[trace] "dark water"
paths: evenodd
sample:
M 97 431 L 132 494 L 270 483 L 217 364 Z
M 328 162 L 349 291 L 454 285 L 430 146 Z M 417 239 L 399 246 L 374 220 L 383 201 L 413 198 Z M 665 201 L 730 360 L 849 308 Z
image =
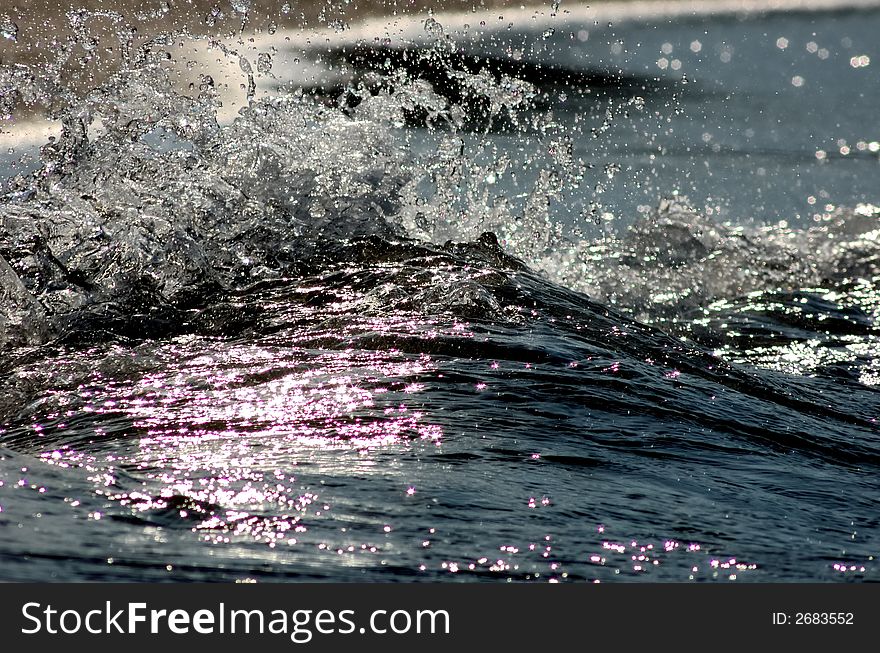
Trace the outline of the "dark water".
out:
M 232 122 L 217 113 L 219 78 L 184 97 L 173 88 L 164 58 L 145 57 L 64 110 L 65 134 L 37 156 L 20 149 L 3 164 L 10 178 L 0 208 L 0 570 L 3 580 L 729 581 L 877 580 L 880 533 L 878 347 L 880 241 L 876 115 L 879 12 L 837 11 L 600 22 L 560 14 L 554 25 L 485 26 L 482 35 L 427 21 L 425 43 L 379 43 L 390 53 L 375 66 L 367 50 L 311 49 L 278 33 L 271 79 L 265 58 L 254 83 L 262 94 Z M 297 81 L 293 59 L 347 75 Z M 25 77 L 6 68 L 6 97 Z M 234 78 L 247 86 L 247 63 Z

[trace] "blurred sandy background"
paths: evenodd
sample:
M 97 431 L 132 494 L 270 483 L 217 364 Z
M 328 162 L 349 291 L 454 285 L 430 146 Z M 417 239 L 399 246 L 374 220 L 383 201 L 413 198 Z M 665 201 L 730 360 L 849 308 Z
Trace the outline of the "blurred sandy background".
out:
M 26 141 L 43 142 L 55 127 L 35 119 L 56 104 L 62 106 L 69 103 L 69 92 L 78 97 L 100 84 L 121 67 L 126 51 L 133 52 L 158 35 L 174 33 L 215 36 L 228 42 L 237 41 L 236 49 L 252 56 L 253 43 L 292 28 L 343 30 L 369 16 L 426 15 L 428 11 L 480 11 L 499 6 L 521 6 L 508 0 L 445 0 L 441 3 L 422 0 L 393 0 L 377 1 L 355 0 L 0 0 L 0 73 L 22 63 L 50 80 L 49 87 L 55 89 L 35 103 L 19 92 L 22 77 L 0 78 L 0 146 Z M 196 79 L 199 72 L 209 72 L 217 78 L 216 66 L 187 66 L 197 51 L 205 52 L 204 43 L 175 38 L 176 46 L 164 48 L 159 43 L 153 50 L 172 49 L 181 93 Z M 226 77 L 236 83 L 225 86 L 225 95 L 236 94 L 241 73 L 233 59 L 220 63 L 232 70 Z M 541 0 L 525 0 L 528 5 L 542 5 Z M 235 107 L 224 100 L 228 108 Z
M 77 85 L 105 77 L 121 59 L 127 41 L 135 48 L 159 34 L 183 31 L 191 34 L 244 39 L 263 36 L 285 28 L 322 28 L 341 29 L 368 16 L 425 15 L 427 11 L 472 10 L 478 11 L 497 6 L 522 4 L 505 0 L 445 0 L 439 3 L 421 0 L 48 0 L 0 0 L 0 64 L 34 64 L 44 70 L 64 57 L 70 60 L 61 67 L 66 82 Z M 541 5 L 540 0 L 526 0 L 526 4 Z M 71 57 L 60 56 L 66 47 Z
M 23 63 L 50 80 L 51 91 L 43 95 L 52 104 L 59 91 L 79 96 L 98 85 L 119 68 L 127 52 L 133 52 L 158 35 L 179 32 L 195 35 L 208 35 L 239 43 L 234 49 L 255 59 L 266 43 L 278 40 L 270 35 L 294 28 L 342 30 L 372 16 L 426 16 L 428 12 L 470 11 L 512 14 L 563 14 L 568 10 L 603 11 L 614 6 L 640 12 L 677 5 L 686 12 L 697 6 L 740 6 L 759 11 L 780 4 L 790 7 L 823 4 L 839 0 L 589 0 L 446 0 L 434 2 L 423 0 L 25 0 L 0 0 L 0 70 Z M 235 61 L 205 60 L 205 44 L 181 37 L 172 43 L 150 45 L 151 51 L 172 50 L 181 90 L 196 82 L 200 70 L 214 75 L 217 63 L 236 69 L 227 76 L 236 87 L 242 75 Z M 13 124 L 42 111 L 17 92 L 15 80 L 5 83 L 0 74 L 0 136 L 13 128 Z M 200 61 L 199 66 L 192 66 L 193 58 Z M 15 102 L 3 101 L 15 95 Z
M 277 27 L 315 27 L 354 22 L 367 16 L 425 13 L 429 9 L 436 11 L 483 9 L 499 6 L 519 6 L 524 3 L 505 0 L 445 0 L 441 3 L 421 0 L 117 0 L 3 0 L 0 4 L 0 31 L 5 20 L 11 21 L 18 26 L 17 40 L 0 39 L 0 55 L 12 56 L 23 48 L 15 47 L 16 42 L 50 44 L 53 39 L 70 35 L 76 11 L 115 13 L 122 14 L 126 23 L 137 26 L 139 33 L 146 34 L 185 29 L 196 34 L 228 35 L 241 33 L 258 33 Z M 93 27 L 99 23 L 113 24 L 110 18 L 93 17 L 89 22 Z M 529 0 L 524 4 L 539 5 L 541 1 Z

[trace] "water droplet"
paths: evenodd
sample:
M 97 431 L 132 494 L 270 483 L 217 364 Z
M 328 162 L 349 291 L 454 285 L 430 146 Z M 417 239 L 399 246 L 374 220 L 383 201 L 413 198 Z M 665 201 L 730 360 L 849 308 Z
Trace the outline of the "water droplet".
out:
M 230 0 L 230 4 L 237 13 L 244 15 L 248 14 L 250 12 L 252 4 L 252 0 Z
M 207 25 L 212 27 L 216 25 L 218 19 L 222 17 L 222 13 L 218 7 L 213 7 L 210 12 L 205 18 L 205 22 Z
M 8 16 L 0 17 L 0 36 L 9 40 L 17 41 L 17 38 L 19 29 L 16 23 L 14 23 Z
M 261 53 L 258 57 L 257 68 L 258 72 L 262 74 L 267 74 L 271 72 L 272 66 L 272 60 L 271 56 L 267 53 Z
M 427 34 L 434 38 L 440 38 L 443 36 L 444 32 L 442 25 L 437 21 L 433 18 L 430 17 L 425 20 L 424 29 Z
M 201 75 L 199 88 L 201 92 L 206 93 L 210 91 L 214 88 L 215 84 L 213 78 L 209 75 Z

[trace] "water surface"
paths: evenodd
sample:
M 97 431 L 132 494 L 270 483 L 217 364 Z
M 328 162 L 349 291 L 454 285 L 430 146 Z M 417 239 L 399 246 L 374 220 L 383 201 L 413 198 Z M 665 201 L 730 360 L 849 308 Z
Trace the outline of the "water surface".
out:
M 4 580 L 659 581 L 836 581 L 877 579 L 878 505 L 878 224 L 877 41 L 880 13 L 870 8 L 767 13 L 629 13 L 615 5 L 610 23 L 577 7 L 497 18 L 423 17 L 359 42 L 373 27 L 338 28 L 322 41 L 299 30 L 215 43 L 180 35 L 152 44 L 83 98 L 50 85 L 35 68 L 4 67 L 3 98 L 64 99 L 55 114 L 64 131 L 38 153 L 22 136 L 0 165 L 7 180 L 0 209 L 0 572 Z M 189 56 L 197 84 L 181 87 L 174 68 Z

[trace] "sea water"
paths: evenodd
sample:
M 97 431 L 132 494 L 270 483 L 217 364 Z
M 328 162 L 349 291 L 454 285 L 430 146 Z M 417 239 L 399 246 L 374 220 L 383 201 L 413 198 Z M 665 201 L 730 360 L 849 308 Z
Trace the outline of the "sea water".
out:
M 877 116 L 880 13 L 866 3 L 830 5 L 821 11 L 682 10 L 676 3 L 625 3 L 607 8 L 560 7 L 401 19 L 389 29 L 336 25 L 325 38 L 280 28 L 257 39 L 159 35 L 82 93 L 58 84 L 50 65 L 6 64 L 0 81 L 10 150 L 0 162 L 6 180 L 0 207 L 0 574 L 4 580 L 516 581 L 871 580 L 878 576 L 878 440 L 880 208 Z M 53 141 L 26 138 L 35 105 L 50 113 Z M 88 51 L 88 24 L 108 18 L 79 14 L 71 52 Z M 174 66 L 185 60 L 196 81 L 181 88 Z

